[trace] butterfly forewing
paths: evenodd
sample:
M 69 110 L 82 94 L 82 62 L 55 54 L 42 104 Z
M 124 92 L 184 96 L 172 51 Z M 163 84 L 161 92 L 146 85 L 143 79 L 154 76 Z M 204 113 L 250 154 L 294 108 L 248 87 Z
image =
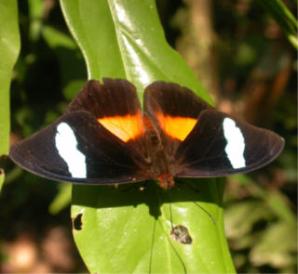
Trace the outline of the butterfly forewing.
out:
M 242 172 L 248 172 L 259 168 L 274 160 L 278 156 L 282 150 L 284 145 L 284 140 L 276 134 L 270 131 L 256 127 L 213 109 L 209 109 L 202 112 L 198 118 L 197 124 L 189 135 L 180 145 L 176 153 L 176 158 L 183 163 L 183 170 L 175 176 L 180 177 L 209 177 L 224 176 L 235 173 Z
M 138 156 L 128 149 L 127 145 L 112 134 L 102 126 L 87 112 L 74 112 L 65 115 L 55 123 L 44 129 L 35 135 L 21 143 L 14 146 L 10 153 L 10 157 L 17 163 L 24 168 L 32 172 L 47 178 L 52 179 L 95 184 L 116 183 L 138 181 L 144 178 L 140 178 L 137 173 L 138 166 L 135 164 L 143 159 L 137 159 Z

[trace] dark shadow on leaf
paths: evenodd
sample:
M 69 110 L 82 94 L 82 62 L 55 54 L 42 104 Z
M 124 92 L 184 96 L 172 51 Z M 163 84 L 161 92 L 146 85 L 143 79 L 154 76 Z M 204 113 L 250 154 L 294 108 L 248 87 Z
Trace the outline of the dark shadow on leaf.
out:
M 188 202 L 201 202 L 214 203 L 221 207 L 222 205 L 222 193 L 224 184 L 221 179 L 213 180 L 208 180 L 204 179 L 196 180 L 183 180 L 176 180 L 176 184 L 175 187 L 169 190 L 163 190 L 153 181 L 148 181 L 141 183 L 121 185 L 117 187 L 113 186 L 89 186 L 75 185 L 73 188 L 73 192 L 72 203 L 75 205 L 94 208 L 108 208 L 128 206 L 132 206 L 136 207 L 140 204 L 145 204 L 148 206 L 150 215 L 157 219 L 160 215 L 160 206 L 165 203 Z

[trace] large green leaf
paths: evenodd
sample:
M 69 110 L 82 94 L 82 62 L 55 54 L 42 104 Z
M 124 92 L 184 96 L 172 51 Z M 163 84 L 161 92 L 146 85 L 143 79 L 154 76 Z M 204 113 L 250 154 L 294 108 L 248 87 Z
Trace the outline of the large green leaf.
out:
M 223 214 L 221 206 L 223 185 L 212 180 L 184 183 L 165 193 L 152 182 L 148 182 L 142 191 L 133 185 L 116 188 L 75 186 L 73 190 L 73 198 L 72 217 L 74 221 L 74 237 L 84 261 L 91 272 L 106 273 L 145 273 L 150 272 L 170 273 L 197 272 L 212 273 L 230 273 L 234 271 L 223 230 Z M 89 78 L 115 77 L 128 79 L 136 85 L 141 99 L 144 87 L 153 81 L 160 80 L 176 82 L 189 87 L 206 100 L 210 101 L 209 97 L 182 59 L 166 42 L 157 14 L 154 0 L 60 0 L 63 12 L 68 25 L 82 51 L 86 61 Z M 192 239 L 192 244 L 182 244 L 171 237 L 170 232 L 174 225 L 186 226 Z
M 9 150 L 10 119 L 10 109 L 9 94 L 10 84 L 12 76 L 12 70 L 17 58 L 19 51 L 20 47 L 19 34 L 18 23 L 17 2 L 14 0 L 4 0 L 0 2 L 0 71 L 0 157 L 3 155 L 7 155 Z M 0 168 L 0 191 L 4 181 L 4 170 Z
M 192 72 L 174 50 L 169 47 L 165 40 L 163 32 L 157 15 L 154 1 L 150 0 L 140 1 L 135 0 L 129 1 L 104 0 L 98 1 L 61 0 L 61 3 L 65 18 L 72 33 L 79 45 L 86 60 L 89 78 L 100 79 L 105 76 L 125 78 L 131 81 L 137 86 L 140 93 L 142 93 L 144 86 L 157 79 L 177 82 L 187 86 L 196 91 L 205 101 L 210 101 L 209 97 L 195 78 Z
M 20 46 L 18 25 L 18 21 L 17 2 L 14 0 L 4 0 L 0 2 L 0 70 L 0 156 L 8 153 L 9 147 L 9 139 L 10 125 L 9 92 L 10 84 L 12 76 L 12 70 L 19 52 Z

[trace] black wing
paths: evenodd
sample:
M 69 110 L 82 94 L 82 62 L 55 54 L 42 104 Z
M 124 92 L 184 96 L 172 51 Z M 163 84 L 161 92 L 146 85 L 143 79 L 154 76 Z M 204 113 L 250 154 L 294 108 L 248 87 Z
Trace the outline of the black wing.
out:
M 195 124 L 199 115 L 203 110 L 211 108 L 207 103 L 199 99 L 192 91 L 187 88 L 174 83 L 168 83 L 160 81 L 157 81 L 148 86 L 145 90 L 144 99 L 144 107 L 146 114 L 148 114 L 155 123 L 159 129 L 164 148 L 166 153 L 170 159 L 174 158 L 178 146 L 187 136 L 191 131 Z
M 192 131 L 184 141 L 180 144 L 176 153 L 177 160 L 183 164 L 183 169 L 175 176 L 180 177 L 188 177 L 192 178 L 199 177 L 209 177 L 224 176 L 235 173 L 252 171 L 264 166 L 274 160 L 281 152 L 284 146 L 284 140 L 278 135 L 271 131 L 256 127 L 213 109 L 209 109 L 202 112 L 198 118 L 198 122 Z
M 103 184 L 121 183 L 139 181 L 144 179 L 137 175 L 138 168 L 137 163 L 142 160 L 122 141 L 99 124 L 89 113 L 81 111 L 82 112 L 74 112 L 64 115 L 56 122 L 20 143 L 13 146 L 10 152 L 10 158 L 17 164 L 23 168 L 37 175 L 51 179 L 68 181 L 80 183 Z
M 10 154 L 11 159 L 23 168 L 41 176 L 52 179 L 95 184 L 104 184 L 137 181 L 144 179 L 138 175 L 139 167 L 144 161 L 142 153 L 138 151 L 142 144 L 142 136 L 144 132 L 143 120 L 139 102 L 137 98 L 135 87 L 126 80 L 110 79 L 104 79 L 102 84 L 94 80 L 88 81 L 82 90 L 70 105 L 66 113 L 59 120 L 28 139 L 12 147 Z
M 155 82 L 146 88 L 145 95 L 145 109 L 149 114 L 158 124 L 161 132 L 165 138 L 164 143 L 166 152 L 175 158 L 177 177 L 210 177 L 223 176 L 240 172 L 248 172 L 259 168 L 274 160 L 282 151 L 284 144 L 284 140 L 279 136 L 271 131 L 255 127 L 247 123 L 231 117 L 223 113 L 217 111 L 194 94 L 191 90 L 176 84 L 160 82 Z
M 84 110 L 89 112 L 97 118 L 107 117 L 131 114 L 134 114 L 140 111 L 140 105 L 139 101 L 137 97 L 136 90 L 135 86 L 126 80 L 116 79 L 104 78 L 102 83 L 96 80 L 91 80 L 87 81 L 83 88 L 70 104 L 66 112 L 71 112 L 80 110 Z
M 150 85 L 145 89 L 144 100 L 144 106 L 145 110 L 154 118 L 158 112 L 166 116 L 178 117 L 197 118 L 202 111 L 212 107 L 195 95 L 190 89 L 186 88 L 174 83 L 168 83 L 160 81 L 156 81 Z

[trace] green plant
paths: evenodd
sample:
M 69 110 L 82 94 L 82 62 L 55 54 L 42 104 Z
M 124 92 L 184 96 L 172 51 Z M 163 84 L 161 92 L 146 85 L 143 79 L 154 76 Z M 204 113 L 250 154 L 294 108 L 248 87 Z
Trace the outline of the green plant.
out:
M 9 97 L 9 89 L 12 76 L 12 71 L 18 55 L 20 47 L 17 13 L 17 4 L 15 0 L 11 1 L 2 1 L 0 4 L 1 15 L 0 16 L 0 60 L 1 58 L 0 67 L 0 137 L 0 157 L 3 155 L 7 155 L 9 150 L 10 117 L 9 104 L 10 106 Z M 0 168 L 0 191 L 4 180 L 4 170 Z
M 71 217 L 76 224 L 73 233 L 79 250 L 90 272 L 211 272 L 235 272 L 228 250 L 223 229 L 223 211 L 222 207 L 223 183 L 212 180 L 201 180 L 197 182 L 179 182 L 177 188 L 166 193 L 161 191 L 151 182 L 145 186 L 145 191 L 141 191 L 135 186 L 117 189 L 100 187 L 74 187 L 73 192 Z M 87 68 L 88 78 L 99 79 L 103 77 L 124 78 L 134 83 L 137 87 L 140 100 L 145 86 L 156 79 L 179 83 L 192 89 L 201 97 L 211 103 L 210 97 L 176 52 L 166 43 L 153 0 L 101 0 L 60 0 L 60 5 L 69 28 L 83 54 Z M 30 0 L 30 17 L 32 21 L 29 30 L 30 44 L 35 49 L 18 64 L 19 77 L 25 79 L 29 74 L 27 70 L 40 56 L 38 41 L 42 40 L 58 57 L 62 90 L 65 98 L 71 99 L 86 79 L 84 67 L 76 46 L 69 36 L 51 25 L 44 25 L 39 17 L 43 10 L 42 0 Z M 17 22 L 17 9 L 15 1 L 7 1 L 0 5 L 0 39 L 0 58 L 0 83 L 3 88 L 0 92 L 0 155 L 8 153 L 9 113 L 8 105 L 11 71 L 19 49 Z M 64 107 L 63 103 L 46 112 L 44 119 L 35 118 L 38 107 L 29 105 L 30 101 L 22 91 L 19 96 L 25 99 L 28 104 L 14 114 L 14 119 L 20 122 L 26 135 L 31 134 L 38 123 L 44 125 L 55 119 Z M 280 7 L 281 1 L 265 1 L 263 6 L 268 12 L 275 13 L 293 45 L 297 44 L 294 34 L 297 22 L 284 6 Z M 290 220 L 282 220 L 281 226 L 276 226 L 264 233 L 260 245 L 255 248 L 251 257 L 258 263 L 273 260 L 271 255 L 259 261 L 260 254 L 267 254 L 271 248 L 270 237 L 281 231 L 292 231 L 293 216 L 290 216 L 291 228 L 282 225 Z M 190 245 L 183 245 L 172 239 L 170 233 L 172 225 L 183 224 L 189 228 L 194 242 Z M 246 233 L 253 231 L 254 222 L 272 215 L 272 211 L 278 215 L 273 202 L 269 211 L 264 204 L 255 218 L 244 219 L 240 218 Z M 70 195 L 69 186 L 62 185 L 50 208 L 51 212 L 56 212 L 69 202 Z M 233 212 L 227 211 L 227 221 L 233 223 L 241 210 L 240 206 Z M 285 250 L 291 252 L 295 249 L 288 240 L 275 254 L 281 254 Z M 14 169 L 8 174 L 7 183 L 20 176 L 19 170 Z M 239 245 L 249 242 L 251 234 L 236 239 Z M 293 264 L 293 255 L 283 265 Z M 248 209 L 255 208 L 255 204 L 246 203 Z M 0 173 L 0 187 L 5 177 Z M 263 193 L 260 198 L 266 200 L 267 195 Z M 1 43 L 9 40 L 9 47 Z
M 81 230 L 74 230 L 74 236 L 79 249 L 90 271 L 109 272 L 181 272 L 185 271 L 194 272 L 234 272 L 224 236 L 221 203 L 223 188 L 215 181 L 209 180 L 207 184 L 200 183 L 199 194 L 183 187 L 168 194 L 164 194 L 154 187 L 145 191 L 145 195 L 136 190 L 124 192 L 116 189 L 109 189 L 101 187 L 93 188 L 77 186 L 73 187 L 72 212 L 72 219 L 80 218 L 82 223 Z M 145 86 L 156 80 L 163 80 L 173 82 L 177 82 L 194 90 L 206 100 L 210 99 L 180 57 L 166 43 L 158 18 L 154 0 L 138 1 L 66 1 L 62 0 L 61 4 L 64 15 L 71 31 L 80 46 L 86 61 L 89 78 L 98 79 L 105 77 L 122 78 L 127 79 L 134 83 L 137 87 L 140 99 Z M 170 237 L 171 225 L 183 224 L 188 227 L 194 240 L 190 246 L 179 244 Z M 160 215 L 149 213 L 154 210 L 160 211 Z M 211 220 L 204 210 L 210 213 L 215 222 Z M 186 202 L 190 199 L 197 202 Z M 173 204 L 173 200 L 181 201 Z M 208 263 L 213 260 L 213 264 Z

